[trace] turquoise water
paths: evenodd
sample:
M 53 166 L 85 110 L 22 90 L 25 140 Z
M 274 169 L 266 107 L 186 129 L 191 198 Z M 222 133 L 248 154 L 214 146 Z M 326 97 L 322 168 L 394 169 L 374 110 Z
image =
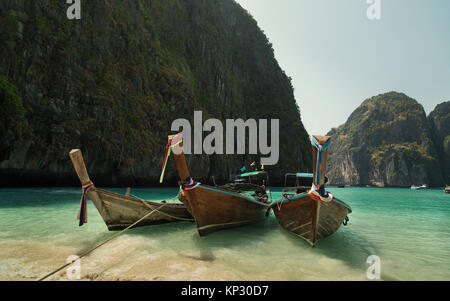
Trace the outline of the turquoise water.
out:
M 199 237 L 194 223 L 184 222 L 132 229 L 81 260 L 81 279 L 112 280 L 367 280 L 366 272 L 370 265 L 366 260 L 369 255 L 378 255 L 381 261 L 381 280 L 450 280 L 450 195 L 432 189 L 415 191 L 408 189 L 380 188 L 346 188 L 342 189 L 330 187 L 331 192 L 351 205 L 353 209 L 348 226 L 342 227 L 333 235 L 319 242 L 313 249 L 305 242 L 282 229 L 273 214 L 263 221 L 254 225 L 217 232 L 205 237 Z M 79 254 L 114 234 L 108 231 L 91 201 L 88 206 L 88 224 L 79 228 L 76 219 L 80 196 L 80 188 L 31 188 L 27 189 L 0 189 L 0 280 L 33 280 L 64 264 L 68 255 Z M 177 192 L 177 188 L 156 189 L 133 189 L 133 194 L 148 200 L 160 200 L 172 198 Z M 63 271 L 50 279 L 68 279 Z M 281 189 L 272 189 L 273 198 L 281 196 Z M 123 194 L 125 189 L 109 189 Z

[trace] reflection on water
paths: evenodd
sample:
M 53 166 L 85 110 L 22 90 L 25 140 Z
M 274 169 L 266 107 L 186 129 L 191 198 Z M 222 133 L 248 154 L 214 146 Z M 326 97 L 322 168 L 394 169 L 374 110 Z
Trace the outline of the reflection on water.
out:
M 216 232 L 200 238 L 194 222 L 183 222 L 132 229 L 82 259 L 82 278 L 88 280 L 366 280 L 367 256 L 376 255 L 381 258 L 381 275 L 383 280 L 450 280 L 450 197 L 439 190 L 428 190 L 357 188 L 330 189 L 332 192 L 353 206 L 348 227 L 340 227 L 337 233 L 321 241 L 313 248 L 305 242 L 281 228 L 273 214 L 254 225 Z M 63 264 L 69 255 L 81 253 L 117 233 L 108 231 L 95 207 L 89 202 L 88 209 L 88 223 L 81 228 L 77 226 L 76 217 L 79 205 L 80 189 L 38 188 L 34 189 L 1 189 L 0 195 L 0 280 L 34 280 Z M 177 188 L 169 189 L 135 189 L 131 193 L 147 200 L 159 201 L 177 196 Z M 64 270 L 50 279 L 67 279 Z M 274 197 L 280 197 L 281 189 L 272 189 Z M 123 194 L 125 189 L 110 189 Z

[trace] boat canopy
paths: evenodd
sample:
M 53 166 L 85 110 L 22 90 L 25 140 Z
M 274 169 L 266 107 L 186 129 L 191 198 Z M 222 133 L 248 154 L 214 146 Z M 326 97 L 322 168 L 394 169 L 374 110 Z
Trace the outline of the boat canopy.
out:
M 264 171 L 253 171 L 255 172 L 244 173 L 238 176 L 241 177 L 246 177 L 258 175 L 264 175 L 267 173 Z
M 299 172 L 297 173 L 286 173 L 285 176 L 285 180 L 284 187 L 287 187 L 287 183 L 288 177 L 290 178 L 295 177 L 296 181 L 295 186 L 311 186 L 313 178 L 313 174 L 311 173 L 305 173 Z
M 313 178 L 313 174 L 311 173 L 297 173 L 296 176 L 299 177 Z

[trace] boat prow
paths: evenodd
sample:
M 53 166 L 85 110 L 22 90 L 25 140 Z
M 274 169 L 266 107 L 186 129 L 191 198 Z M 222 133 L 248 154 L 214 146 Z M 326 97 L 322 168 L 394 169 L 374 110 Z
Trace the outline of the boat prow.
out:
M 303 239 L 313 246 L 320 240 L 336 232 L 342 224 L 346 224 L 348 214 L 352 212 L 351 207 L 342 201 L 335 198 L 332 202 L 326 202 L 316 201 L 309 196 L 308 192 L 303 193 L 284 198 L 273 202 L 271 206 L 274 213 L 280 225 L 285 229 L 297 236 Z
M 313 163 L 314 171 L 313 175 L 302 173 L 297 173 L 297 178 L 301 177 L 305 179 L 296 179 L 297 187 L 293 187 L 283 190 L 283 198 L 272 202 L 271 207 L 279 223 L 283 228 L 300 237 L 313 246 L 320 240 L 336 232 L 342 224 L 346 225 L 348 221 L 347 215 L 351 213 L 352 209 L 349 205 L 325 191 L 325 184 L 327 180 L 325 176 L 326 163 L 328 150 L 330 143 L 330 137 L 326 136 L 312 136 L 313 154 Z M 312 186 L 310 189 L 304 186 L 299 186 L 299 183 L 303 183 L 312 178 Z M 294 191 L 290 195 L 289 191 Z

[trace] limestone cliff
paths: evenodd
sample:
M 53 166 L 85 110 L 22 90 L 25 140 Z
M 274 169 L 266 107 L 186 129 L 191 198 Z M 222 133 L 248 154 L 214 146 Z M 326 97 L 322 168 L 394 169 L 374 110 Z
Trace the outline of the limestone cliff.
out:
M 450 184 L 450 101 L 447 101 L 436 106 L 436 107 L 430 114 L 428 118 L 433 135 L 433 137 L 441 166 L 445 183 Z
M 344 125 L 332 130 L 327 134 L 332 136 L 333 142 L 329 152 L 328 167 L 327 173 L 331 184 L 372 185 L 383 187 L 388 186 L 400 186 L 407 187 L 413 184 L 427 184 L 431 186 L 439 186 L 443 184 L 442 173 L 429 124 L 423 108 L 417 101 L 401 93 L 392 92 L 376 96 L 366 100 L 353 112 Z
M 8 99 L 13 116 L 8 113 L 2 114 L 2 131 L 8 138 L 0 141 L 0 179 L 3 185 L 79 185 L 68 156 L 70 148 L 82 148 L 90 175 L 98 185 L 152 185 L 157 183 L 171 122 L 180 117 L 192 120 L 194 110 L 202 110 L 205 118 L 280 119 L 280 160 L 278 165 L 270 169 L 273 184 L 281 183 L 284 172 L 310 169 L 311 162 L 308 136 L 302 124 L 290 80 L 276 62 L 271 45 L 252 17 L 233 0 L 142 0 L 132 1 L 110 0 L 82 1 L 81 20 L 68 20 L 66 16 L 67 4 L 63 1 L 52 0 L 40 1 L 12 0 L 0 2 L 0 71 L 6 87 L 2 92 L 2 105 Z M 259 158 L 254 156 L 211 156 L 193 155 L 188 158 L 192 174 L 206 182 L 214 175 L 218 181 L 226 181 L 234 169 Z M 177 176 L 173 163 L 170 163 L 166 175 L 167 183 L 176 184 Z

